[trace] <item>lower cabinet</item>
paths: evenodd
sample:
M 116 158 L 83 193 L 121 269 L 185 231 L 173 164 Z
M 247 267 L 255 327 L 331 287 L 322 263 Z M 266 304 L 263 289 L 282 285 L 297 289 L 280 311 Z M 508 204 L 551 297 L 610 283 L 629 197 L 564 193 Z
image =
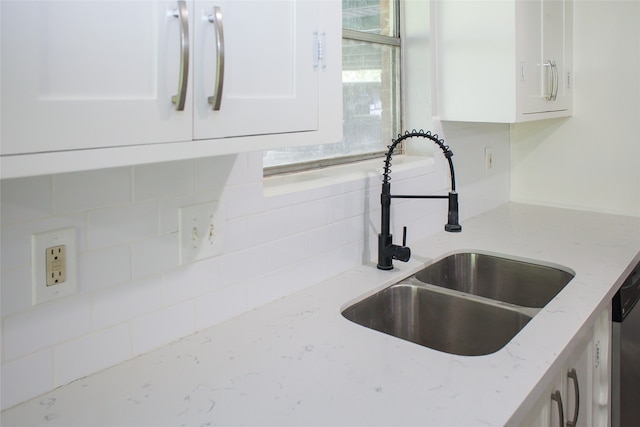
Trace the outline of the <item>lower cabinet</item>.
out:
M 544 392 L 525 418 L 521 425 L 534 427 L 606 427 L 610 425 L 610 339 L 611 311 L 609 307 L 601 313 L 595 323 L 547 386 Z

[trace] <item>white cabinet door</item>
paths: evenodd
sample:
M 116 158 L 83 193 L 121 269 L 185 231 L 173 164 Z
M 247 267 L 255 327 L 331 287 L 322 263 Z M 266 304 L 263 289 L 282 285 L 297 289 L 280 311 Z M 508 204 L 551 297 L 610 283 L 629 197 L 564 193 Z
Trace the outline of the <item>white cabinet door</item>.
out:
M 20 1 L 5 0 L 1 2 L 2 124 L 1 144 L 2 154 L 31 153 L 191 140 L 192 106 L 191 96 L 187 95 L 184 111 L 177 111 L 170 98 L 178 92 L 181 52 L 181 20 L 172 15 L 177 6 L 176 1 Z
M 520 38 L 517 64 L 519 68 L 519 114 L 525 116 L 551 112 L 571 112 L 571 59 L 570 50 L 572 46 L 572 2 L 564 0 L 549 0 L 533 1 L 529 0 L 518 3 L 518 38 Z
M 610 307 L 603 310 L 596 320 L 594 325 L 572 353 L 554 378 L 545 388 L 543 394 L 529 411 L 521 424 L 522 426 L 551 427 L 606 427 L 610 425 L 610 393 L 611 311 Z
M 194 122 L 194 139 L 199 139 L 318 130 L 318 67 L 314 66 L 314 44 L 319 26 L 317 2 L 305 0 L 284 1 L 278 0 L 224 0 L 220 1 L 196 1 L 194 16 L 195 23 L 194 92 L 195 113 Z M 219 109 L 215 111 L 210 102 L 215 95 L 221 96 Z M 224 64 L 218 72 L 221 60 Z
M 576 350 L 550 383 L 546 386 L 545 390 L 523 421 L 521 425 L 525 427 L 584 427 L 592 425 L 591 420 L 592 373 L 591 369 L 592 353 L 592 345 L 591 334 Z
M 565 407 L 564 413 L 567 424 L 574 427 L 586 427 L 592 425 L 591 418 L 591 410 L 593 399 L 593 342 L 591 334 L 586 341 L 582 343 L 566 363 L 562 375 L 563 384 L 562 391 L 562 395 Z
M 563 387 L 563 382 L 562 373 L 558 373 L 551 382 L 546 386 L 542 396 L 536 402 L 533 407 L 528 413 L 524 419 L 519 425 L 523 427 L 565 427 L 564 423 L 566 419 L 564 396 L 562 393 Z

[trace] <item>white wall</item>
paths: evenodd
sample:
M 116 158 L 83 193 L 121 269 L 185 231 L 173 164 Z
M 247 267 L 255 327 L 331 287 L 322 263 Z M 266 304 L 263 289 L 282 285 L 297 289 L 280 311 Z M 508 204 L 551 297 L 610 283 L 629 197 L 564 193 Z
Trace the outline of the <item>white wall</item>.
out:
M 574 115 L 570 118 L 514 125 L 512 139 L 512 200 L 636 216 L 640 216 L 640 1 L 600 1 L 576 0 L 574 4 Z

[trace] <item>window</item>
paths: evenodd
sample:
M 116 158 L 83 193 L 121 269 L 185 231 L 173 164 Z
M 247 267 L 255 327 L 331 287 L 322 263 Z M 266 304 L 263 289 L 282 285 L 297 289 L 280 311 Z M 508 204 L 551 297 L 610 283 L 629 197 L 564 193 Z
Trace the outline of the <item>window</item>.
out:
M 288 148 L 265 151 L 262 156 L 266 174 L 306 169 L 364 159 L 381 155 L 400 129 L 400 63 L 399 0 L 342 0 L 343 27 L 342 60 L 343 102 L 343 141 L 339 143 Z

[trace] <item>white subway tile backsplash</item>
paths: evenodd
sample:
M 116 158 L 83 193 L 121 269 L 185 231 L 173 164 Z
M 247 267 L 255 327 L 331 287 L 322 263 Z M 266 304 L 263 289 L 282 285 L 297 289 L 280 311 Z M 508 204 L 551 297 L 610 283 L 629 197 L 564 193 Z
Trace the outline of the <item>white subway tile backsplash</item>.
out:
M 413 241 L 421 240 L 430 235 L 443 230 L 444 226 L 447 222 L 447 214 L 446 207 L 438 209 L 438 212 L 431 212 L 421 217 L 416 218 L 412 221 L 408 221 L 403 224 L 407 226 L 407 236 L 408 246 Z M 402 226 L 398 226 L 395 232 L 397 236 L 401 236 L 402 230 Z
M 266 210 L 273 210 L 286 207 L 289 207 L 296 204 L 302 203 L 308 200 L 308 196 L 307 192 L 285 192 L 287 193 L 272 195 L 266 195 L 264 201 Z
M 371 225 L 372 231 L 375 227 L 375 233 L 378 234 L 379 223 L 374 226 L 370 222 L 369 217 L 365 216 L 353 216 L 341 222 L 343 230 L 343 243 L 347 244 L 352 243 L 366 239 L 366 234 L 367 226 Z
M 178 233 L 156 237 L 136 242 L 132 244 L 132 263 L 133 267 L 132 276 L 134 279 L 164 272 L 176 268 L 179 264 L 179 242 Z
M 225 237 L 225 253 L 231 253 L 240 250 L 247 249 L 249 245 L 248 230 L 247 222 L 248 222 L 247 216 L 234 219 L 229 219 L 224 223 L 225 231 L 224 229 Z
M 101 290 L 100 289 L 126 282 L 131 280 L 131 244 L 122 244 L 120 245 L 81 253 L 78 262 L 78 268 L 79 286 L 82 292 Z
M 3 226 L 19 222 L 38 220 L 52 215 L 52 178 L 47 176 L 17 179 L 5 179 L 0 181 L 0 192 L 2 199 L 0 206 L 0 216 Z
M 353 192 L 346 193 L 331 199 L 331 204 L 332 208 L 330 211 L 330 221 L 337 221 L 349 218 L 357 215 L 361 216 L 368 207 L 368 202 L 365 197 L 365 192 L 361 190 Z
M 254 182 L 254 183 L 235 185 L 228 188 L 225 195 L 227 214 L 227 218 L 235 218 L 243 216 L 255 214 L 263 211 L 264 207 L 263 189 L 261 182 Z
M 53 201 L 54 210 L 56 214 L 90 210 L 115 205 L 125 205 L 131 203 L 131 168 L 113 168 L 93 171 L 60 174 L 53 177 L 54 196 Z
M 193 300 L 162 309 L 132 320 L 133 342 L 133 350 L 134 354 L 140 354 L 170 343 L 195 332 L 195 309 Z
M 232 169 L 239 155 L 235 154 L 199 159 L 196 160 L 196 187 L 198 191 L 212 191 L 217 194 L 222 194 L 229 181 Z
M 76 230 L 76 246 L 79 251 L 84 249 L 84 234 L 85 218 L 83 213 L 79 213 L 56 217 L 50 217 L 34 222 L 26 222 L 18 223 L 2 227 L 0 243 L 1 247 L 0 251 L 2 255 L 0 259 L 2 269 L 9 268 L 14 268 L 21 265 L 28 265 L 31 261 L 31 236 L 38 233 L 65 228 L 74 227 Z
M 322 281 L 330 277 L 335 275 L 344 270 L 336 271 L 333 266 L 328 264 L 328 255 L 322 255 L 320 256 L 314 257 L 294 266 L 288 268 L 287 271 L 291 279 L 290 292 L 291 293 L 299 291 Z
M 342 194 L 344 191 L 343 189 L 344 185 L 343 183 L 333 183 L 317 187 L 316 187 L 301 191 L 302 193 L 306 194 L 306 201 L 317 201 L 328 198 L 332 197 L 338 194 Z
M 335 250 L 328 253 L 327 256 L 327 270 L 331 272 L 334 275 L 360 265 L 369 260 L 364 257 L 364 250 L 363 243 L 357 242 L 358 243 L 353 243 L 340 247 Z
M 72 341 L 66 342 L 54 348 L 55 386 L 65 385 L 77 379 L 101 370 L 106 366 L 112 366 L 133 357 L 131 342 L 131 329 L 129 323 L 124 323 L 108 329 L 101 330 Z
M 184 301 L 214 292 L 224 286 L 222 279 L 221 268 L 221 257 L 215 257 L 193 263 L 168 272 L 164 276 L 164 297 L 167 304 Z
M 195 160 L 183 160 L 181 161 L 133 166 L 133 195 L 135 201 L 142 201 L 160 197 L 164 197 L 181 194 L 186 194 L 194 192 L 195 188 Z
M 76 295 L 70 297 L 43 304 L 26 311 L 4 318 L 4 335 L 5 357 L 7 361 L 27 355 L 33 352 L 47 348 L 67 340 L 77 338 L 89 332 L 91 328 L 91 310 L 90 297 L 86 295 Z
M 445 182 L 440 179 L 444 174 L 430 174 L 426 175 L 421 175 L 404 179 L 394 179 L 391 184 L 391 194 L 404 194 L 408 195 L 413 194 L 423 195 L 438 194 L 447 194 L 449 187 L 449 182 Z M 393 201 L 401 202 L 403 201 L 398 199 Z
M 256 278 L 262 274 L 270 272 L 270 259 L 268 249 L 268 245 L 263 245 L 250 248 L 242 251 L 226 254 L 222 258 L 222 278 L 226 286 Z
M 292 271 L 285 269 L 247 281 L 247 295 L 249 307 L 257 307 L 279 299 L 292 293 L 292 282 L 297 279 L 293 275 Z M 304 276 L 299 279 L 304 281 Z
M 282 265 L 281 268 L 273 273 L 253 279 L 248 282 L 248 299 L 250 307 L 256 307 L 276 300 L 317 283 L 331 276 L 330 272 L 334 269 L 327 266 L 327 255 L 321 255 L 306 260 L 301 263 L 289 265 Z
M 247 220 L 249 243 L 251 245 L 258 245 L 280 239 L 292 234 L 292 222 L 297 219 L 291 216 L 291 209 L 287 208 L 277 209 L 278 210 L 267 211 L 253 216 Z
M 367 177 L 360 177 L 347 181 L 343 185 L 343 192 L 347 193 L 355 191 L 363 190 L 371 186 L 372 182 L 370 177 L 366 176 Z M 382 160 L 380 164 L 382 167 Z
M 32 307 L 31 271 L 30 266 L 24 265 L 16 268 L 8 269 L 2 269 L 0 277 L 0 302 L 1 304 L 0 311 L 3 317 L 26 310 Z
M 310 248 L 315 243 L 309 240 L 309 235 L 305 233 L 301 233 L 292 236 L 279 239 L 274 239 L 268 245 L 267 251 L 272 269 L 279 269 L 287 265 L 295 265 L 310 257 Z
M 116 245 L 148 238 L 156 235 L 158 230 L 158 206 L 157 202 L 147 202 L 131 206 L 110 208 L 87 212 L 87 245 L 88 249 L 94 249 Z
M 112 326 L 127 321 L 138 316 L 158 310 L 164 306 L 164 300 L 162 290 L 162 284 L 158 282 L 157 276 L 127 283 L 117 286 L 113 286 L 100 291 L 93 294 L 93 329 L 100 329 Z
M 54 388 L 54 371 L 52 349 L 47 349 L 16 360 L 5 363 L 2 367 L 2 372 L 0 376 L 1 384 L 1 409 L 3 410 L 13 406 L 40 394 L 42 394 Z
M 313 229 L 307 232 L 309 244 L 309 250 L 310 256 L 316 256 L 334 249 L 345 243 L 345 237 L 349 234 L 351 230 L 346 229 L 346 223 L 342 221 L 341 222 L 337 222 Z
M 292 232 L 295 233 L 301 232 L 325 225 L 330 222 L 331 211 L 334 209 L 340 209 L 340 206 L 333 206 L 329 199 L 320 199 L 322 200 L 312 201 L 292 207 L 290 211 Z
M 196 315 L 196 329 L 200 330 L 215 325 L 238 315 L 246 311 L 250 308 L 247 304 L 247 291 L 246 286 L 233 286 L 202 295 L 197 298 L 195 311 Z

